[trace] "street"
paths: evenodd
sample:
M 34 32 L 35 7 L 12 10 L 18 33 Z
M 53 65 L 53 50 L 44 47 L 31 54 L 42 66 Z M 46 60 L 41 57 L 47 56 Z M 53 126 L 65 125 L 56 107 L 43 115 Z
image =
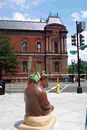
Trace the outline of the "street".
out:
M 63 92 L 61 93 L 66 92 L 77 92 L 78 82 L 73 83 L 69 82 L 65 83 L 66 82 L 61 83 L 60 81 L 60 92 Z M 81 85 L 83 93 L 87 93 L 87 80 L 79 82 L 81 83 Z M 56 92 L 56 88 L 51 91 L 49 92 Z
M 24 92 L 25 88 L 27 87 L 27 83 L 26 82 L 24 83 L 10 83 L 6 84 L 5 91 L 8 93 L 13 93 L 16 92 L 14 93 L 19 92 Z M 68 92 L 77 92 L 78 83 L 76 81 L 75 83 L 69 82 L 59 82 L 60 86 L 60 91 L 61 93 Z M 57 83 L 55 82 L 49 82 L 49 87 L 47 88 L 46 89 L 47 92 L 51 92 L 56 93 L 56 87 Z M 81 85 L 83 93 L 87 93 L 87 80 L 83 81 L 81 81 Z
M 14 82 L 16 83 L 6 83 L 5 86 L 5 92 L 8 93 L 24 93 L 26 86 L 27 88 L 27 83 L 29 82 L 17 82 L 19 83 Z M 56 82 L 49 82 L 48 84 L 50 85 L 44 90 L 48 91 L 52 90 L 51 89 L 55 91 L 54 89 L 56 86 Z

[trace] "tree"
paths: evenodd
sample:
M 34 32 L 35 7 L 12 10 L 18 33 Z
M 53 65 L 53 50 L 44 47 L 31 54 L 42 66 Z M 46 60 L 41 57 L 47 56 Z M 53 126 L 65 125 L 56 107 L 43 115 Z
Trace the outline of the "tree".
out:
M 74 63 L 68 66 L 68 72 L 71 74 L 73 74 L 77 73 L 76 70 L 76 64 Z
M 2 33 L 0 33 L 0 80 L 2 77 L 2 72 L 5 71 L 5 74 L 15 74 L 16 72 L 17 67 L 18 63 L 16 59 L 17 59 L 15 53 L 15 51 L 14 51 L 11 43 L 9 38 L 5 35 Z
M 87 61 L 81 61 L 80 59 L 80 67 L 81 65 L 80 69 L 80 73 L 83 74 L 87 73 Z
M 86 74 L 87 72 L 87 61 L 82 61 L 80 58 L 80 74 Z M 77 63 L 75 63 L 68 66 L 68 72 L 71 74 L 78 73 L 77 70 Z

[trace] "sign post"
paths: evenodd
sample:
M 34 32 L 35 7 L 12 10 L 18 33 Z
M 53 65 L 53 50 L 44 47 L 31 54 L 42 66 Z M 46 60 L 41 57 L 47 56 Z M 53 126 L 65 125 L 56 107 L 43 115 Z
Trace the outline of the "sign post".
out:
M 77 93 L 82 93 L 82 89 L 80 85 L 80 62 L 79 53 L 79 49 L 84 50 L 86 47 L 87 49 L 87 45 L 84 45 L 83 41 L 84 43 L 84 36 L 81 34 L 80 33 L 85 30 L 86 24 L 85 22 L 80 22 L 76 21 L 76 34 L 75 34 L 71 36 L 72 44 L 72 45 L 77 46 L 77 51 L 70 51 L 71 54 L 74 55 L 77 53 L 77 61 L 78 67 L 77 65 L 78 71 L 78 82 Z
M 77 36 L 77 61 L 78 61 L 78 87 L 77 87 L 77 93 L 82 93 L 82 87 L 80 86 L 80 58 L 79 58 L 79 48 L 80 48 L 80 45 L 81 43 L 79 43 L 79 36 L 81 36 L 81 34 L 80 33 L 85 30 L 85 27 L 86 25 L 85 25 L 85 22 L 78 22 L 78 21 L 76 21 L 76 36 Z M 81 37 L 80 38 L 81 38 Z M 81 40 L 81 39 L 80 40 Z

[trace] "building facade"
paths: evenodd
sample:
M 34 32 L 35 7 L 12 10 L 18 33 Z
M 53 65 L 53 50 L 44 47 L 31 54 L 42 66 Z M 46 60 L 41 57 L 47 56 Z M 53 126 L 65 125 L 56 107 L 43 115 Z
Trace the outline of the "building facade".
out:
M 15 50 L 17 55 L 17 59 L 19 62 L 17 73 L 17 74 L 12 77 L 14 78 L 26 78 L 30 75 L 28 74 L 35 72 L 33 71 L 37 71 L 41 72 L 44 71 L 48 74 L 56 75 L 59 74 L 67 74 L 68 72 L 68 66 L 67 59 L 68 61 L 67 46 L 67 30 L 65 26 L 63 24 L 59 16 L 49 16 L 47 20 L 45 22 L 39 21 L 41 22 L 25 21 L 20 21 L 4 20 L 0 20 L 0 31 L 4 32 L 10 39 L 11 43 L 13 46 L 14 50 Z M 8 75 L 4 74 L 3 73 L 3 77 L 8 77 Z

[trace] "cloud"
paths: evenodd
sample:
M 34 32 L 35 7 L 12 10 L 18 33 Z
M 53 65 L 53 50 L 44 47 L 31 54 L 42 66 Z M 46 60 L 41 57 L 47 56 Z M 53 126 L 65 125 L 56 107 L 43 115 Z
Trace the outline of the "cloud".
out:
M 32 0 L 32 4 L 37 6 L 45 0 Z
M 8 1 L 4 0 L 0 0 L 0 8 L 3 8 L 4 10 L 4 7 L 8 7 L 9 5 L 9 8 L 15 8 L 16 7 L 17 9 L 17 6 L 21 8 L 21 9 L 26 8 L 29 6 L 29 1 L 25 0 L 6 0 Z
M 84 35 L 86 44 L 87 44 L 87 31 L 83 31 L 82 34 Z
M 87 61 L 87 48 L 84 49 L 86 50 L 81 50 L 79 51 L 80 57 L 82 61 Z
M 43 0 L 6 0 L 8 1 L 4 0 L 0 0 L 0 8 L 1 8 L 5 9 L 3 8 L 8 7 L 9 4 L 9 8 L 13 9 L 11 8 L 16 9 L 17 7 L 21 10 L 23 10 L 29 8 L 33 6 L 37 6 L 43 2 L 45 1 Z
M 17 5 L 23 7 L 26 5 L 27 1 L 28 0 L 10 0 L 10 1 L 13 5 Z
M 71 14 L 71 18 L 72 17 L 74 21 L 78 21 L 83 19 L 87 19 L 87 10 L 83 11 L 77 12 L 75 12 Z
M 27 21 L 35 21 L 39 22 L 41 20 L 39 19 L 31 19 L 29 16 L 29 14 L 25 13 L 24 14 L 20 12 L 15 12 L 12 17 L 11 19 L 14 20 Z
M 9 1 L 12 7 L 19 6 L 21 9 L 28 8 L 32 5 L 35 6 L 37 6 L 45 0 L 28 0 L 30 1 L 26 0 L 8 0 L 8 3 Z
M 0 20 L 11 20 L 7 17 L 0 17 Z
M 0 17 L 0 20 L 10 20 L 23 21 L 29 21 L 40 22 L 41 19 L 43 23 L 44 22 L 46 21 L 44 20 L 39 18 L 35 19 L 31 19 L 28 13 L 16 12 L 12 14 L 11 17 Z
M 87 11 L 81 11 L 82 17 L 83 18 L 87 18 Z
M 15 12 L 12 17 L 13 20 L 20 20 L 24 21 L 28 19 L 26 16 L 26 13 L 24 16 L 23 14 L 19 12 Z
M 76 21 L 80 20 L 81 16 L 79 15 L 81 14 L 76 12 L 72 14 L 71 17 L 72 17 L 74 21 Z
M 4 0 L 0 0 L 0 8 L 2 8 L 6 5 Z

